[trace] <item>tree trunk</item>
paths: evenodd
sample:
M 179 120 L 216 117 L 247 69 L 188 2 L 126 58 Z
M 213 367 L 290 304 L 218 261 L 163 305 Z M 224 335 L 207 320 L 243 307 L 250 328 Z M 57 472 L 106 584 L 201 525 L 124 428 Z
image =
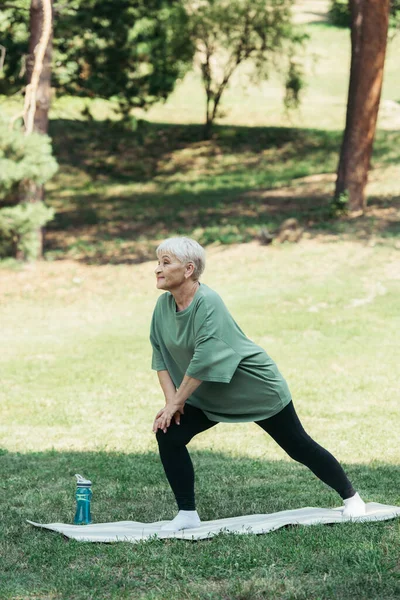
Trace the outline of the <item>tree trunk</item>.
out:
M 36 108 L 34 116 L 34 121 L 33 130 L 38 133 L 47 134 L 48 130 L 48 115 L 51 102 L 51 67 L 53 43 L 52 45 L 53 34 L 51 29 L 50 37 L 46 47 L 43 59 L 43 64 L 36 93 Z M 43 0 L 31 0 L 30 13 L 30 27 L 29 54 L 27 60 L 27 84 L 31 84 L 33 68 L 35 59 L 35 50 L 39 43 L 42 34 L 44 17 L 43 4 Z
M 206 121 L 204 125 L 203 132 L 203 139 L 208 141 L 211 137 L 212 127 L 213 124 L 211 106 L 211 95 L 208 89 L 206 89 Z
M 335 198 L 346 192 L 349 194 L 349 211 L 363 211 L 366 205 L 365 188 L 367 181 L 380 100 L 387 40 L 390 0 L 349 0 L 351 15 L 351 63 L 346 122 L 337 175 Z
M 52 54 L 53 46 L 52 42 L 53 36 L 53 27 L 51 27 L 50 36 L 47 43 L 43 58 L 43 62 L 35 95 L 35 107 L 33 121 L 33 131 L 42 134 L 48 134 L 48 117 L 51 101 L 51 90 Z M 28 87 L 31 83 L 35 61 L 35 49 L 37 51 L 40 40 L 43 32 L 44 22 L 44 0 L 31 0 L 30 11 L 30 27 L 29 50 L 27 61 L 27 69 L 26 74 Z M 44 200 L 44 186 L 30 182 L 25 191 L 24 201 L 35 202 Z M 39 229 L 37 233 L 39 240 L 39 258 L 43 255 L 44 229 Z M 29 133 L 29 125 L 25 122 L 27 133 Z

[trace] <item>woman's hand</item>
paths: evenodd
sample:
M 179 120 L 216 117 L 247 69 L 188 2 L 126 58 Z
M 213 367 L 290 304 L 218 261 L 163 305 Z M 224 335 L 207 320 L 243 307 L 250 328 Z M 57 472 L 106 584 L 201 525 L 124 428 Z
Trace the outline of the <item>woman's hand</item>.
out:
M 167 371 L 158 372 L 161 385 L 165 395 L 166 401 L 165 407 L 158 412 L 153 423 L 153 432 L 156 433 L 160 428 L 165 434 L 174 417 L 176 424 L 180 425 L 180 415 L 184 413 L 184 406 L 186 401 L 194 391 L 198 388 L 202 381 L 185 375 L 179 388 L 176 390 Z
M 181 424 L 180 423 L 180 415 L 184 413 L 184 405 L 174 404 L 167 403 L 166 406 L 159 411 L 156 416 L 153 425 L 153 432 L 156 433 L 159 428 L 165 433 L 170 425 L 173 417 L 177 425 Z

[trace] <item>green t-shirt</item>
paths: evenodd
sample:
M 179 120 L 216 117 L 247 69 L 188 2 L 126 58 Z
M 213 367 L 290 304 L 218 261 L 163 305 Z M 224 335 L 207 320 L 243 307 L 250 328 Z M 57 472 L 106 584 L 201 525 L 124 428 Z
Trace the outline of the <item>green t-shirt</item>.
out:
M 292 400 L 287 384 L 274 362 L 262 348 L 247 338 L 233 318 L 219 295 L 205 284 L 201 283 L 190 305 L 178 313 L 173 295 L 167 291 L 158 300 L 152 317 L 150 339 L 153 348 L 152 367 L 155 371 L 168 370 L 174 385 L 178 388 L 185 374 L 203 382 L 186 402 L 202 410 L 210 420 L 218 422 L 241 422 L 261 420 L 272 416 L 280 411 Z

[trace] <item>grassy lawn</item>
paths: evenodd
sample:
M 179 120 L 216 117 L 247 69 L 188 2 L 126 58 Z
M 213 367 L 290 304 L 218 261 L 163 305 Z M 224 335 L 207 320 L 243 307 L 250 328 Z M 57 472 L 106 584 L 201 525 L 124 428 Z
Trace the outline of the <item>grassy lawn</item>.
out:
M 297 598 L 397 598 L 400 592 L 399 521 L 302 529 L 293 527 L 262 536 L 219 535 L 216 539 L 194 543 L 176 540 L 112 545 L 81 544 L 29 527 L 24 520 L 72 522 L 74 510 L 74 472 L 81 472 L 94 480 L 93 515 L 95 522 L 127 519 L 149 522 L 173 517 L 175 506 L 157 455 L 150 422 L 162 403 L 155 374 L 150 371 L 149 320 L 158 293 L 153 286 L 153 263 L 97 266 L 65 261 L 43 263 L 17 271 L 1 271 L 0 320 L 2 324 L 1 367 L 2 375 L 0 433 L 2 479 L 0 497 L 3 518 L 0 531 L 1 573 L 0 598 Z M 288 379 L 299 414 L 310 433 L 338 456 L 365 500 L 399 504 L 400 463 L 398 400 L 400 355 L 398 341 L 400 276 L 398 250 L 386 245 L 368 246 L 356 242 L 307 240 L 297 246 L 263 247 L 255 243 L 211 248 L 204 281 L 219 291 L 246 333 L 273 356 Z M 254 424 L 221 425 L 193 440 L 190 445 L 196 469 L 198 508 L 203 520 L 308 506 L 338 506 L 341 500 L 304 468 L 294 463 Z
M 311 237 L 327 234 L 366 240 L 376 237 L 382 242 L 393 244 L 400 231 L 399 215 L 400 201 L 400 135 L 398 131 L 380 131 L 377 138 L 369 188 L 370 201 L 367 213 L 359 220 L 332 217 L 330 206 L 341 133 L 314 129 L 263 127 L 217 126 L 212 141 L 203 141 L 201 125 L 143 124 L 143 134 L 128 132 L 111 123 L 56 120 L 51 125 L 56 154 L 61 166 L 60 172 L 48 185 L 47 201 L 57 210 L 56 219 L 48 225 L 46 237 L 46 259 L 70 258 L 94 264 L 136 262 L 153 255 L 156 240 L 169 235 L 184 234 L 194 237 L 204 244 L 246 242 L 257 238 L 262 227 L 274 232 L 284 219 L 295 216 Z
M 92 120 L 83 119 L 84 100 L 60 97 L 53 105 L 50 129 L 60 170 L 46 188 L 46 199 L 58 212 L 46 231 L 44 262 L 22 266 L 12 261 L 0 261 L 0 513 L 0 599 L 121 599 L 260 600 L 266 598 L 289 600 L 394 600 L 400 597 L 400 521 L 303 528 L 290 527 L 262 536 L 221 535 L 206 541 L 153 540 L 138 544 L 81 544 L 27 525 L 25 521 L 73 522 L 75 472 L 93 479 L 93 521 L 128 520 L 151 522 L 174 517 L 176 507 L 160 463 L 150 424 L 162 401 L 155 373 L 150 370 L 149 320 L 158 295 L 154 282 L 154 248 L 159 240 L 173 234 L 190 234 L 208 247 L 208 265 L 202 281 L 218 291 L 248 336 L 267 350 L 287 378 L 297 410 L 310 434 L 338 457 L 365 500 L 400 505 L 399 391 L 400 195 L 400 117 L 397 111 L 399 35 L 390 44 L 381 111 L 368 188 L 369 203 L 365 215 L 356 219 L 332 215 L 331 200 L 344 120 L 349 56 L 349 34 L 324 24 L 325 0 L 307 0 L 310 41 L 305 62 L 309 81 L 301 109 L 288 117 L 282 109 L 282 83 L 277 73 L 259 87 L 250 85 L 246 70 L 238 73 L 222 104 L 226 114 L 217 122 L 212 139 L 204 142 L 202 131 L 204 98 L 198 74 L 189 73 L 166 103 L 150 109 L 134 131 L 115 122 L 109 102 L 91 101 Z M 310 506 L 335 507 L 341 500 L 303 467 L 292 462 L 255 424 L 221 425 L 191 441 L 199 514 L 205 520 Z M 296 217 L 305 231 L 301 243 L 263 246 L 256 241 L 262 227 L 274 232 L 287 217 Z M 18 111 L 10 101 L 1 105 L 11 114 Z

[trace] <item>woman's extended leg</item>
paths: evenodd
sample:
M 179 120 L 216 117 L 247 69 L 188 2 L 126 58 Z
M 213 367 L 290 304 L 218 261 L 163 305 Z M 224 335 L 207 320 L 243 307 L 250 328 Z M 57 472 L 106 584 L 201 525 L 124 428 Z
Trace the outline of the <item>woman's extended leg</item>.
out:
M 362 512 L 365 506 L 361 499 L 358 504 L 359 497 L 340 464 L 333 455 L 313 440 L 305 431 L 296 413 L 293 402 L 290 402 L 282 411 L 270 418 L 256 422 L 265 431 L 288 453 L 290 457 L 306 466 L 321 480 L 336 491 L 345 501 L 345 509 L 347 500 L 356 497 L 357 505 L 355 512 Z M 349 509 L 348 516 L 357 516 Z
M 173 421 L 165 434 L 159 429 L 156 434 L 161 460 L 168 480 L 176 499 L 179 511 L 195 511 L 194 472 L 192 462 L 186 446 L 194 436 L 214 426 L 217 422 L 209 420 L 201 410 L 190 405 L 186 404 L 184 409 L 184 413 L 181 417 L 179 426 Z

